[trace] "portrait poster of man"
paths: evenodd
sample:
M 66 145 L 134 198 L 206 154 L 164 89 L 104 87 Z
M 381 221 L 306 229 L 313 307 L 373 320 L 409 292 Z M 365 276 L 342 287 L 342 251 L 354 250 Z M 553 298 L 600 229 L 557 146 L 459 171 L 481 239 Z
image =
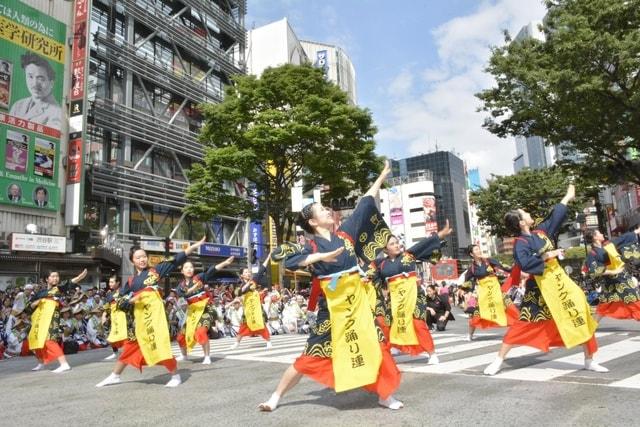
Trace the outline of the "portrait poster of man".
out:
M 28 135 L 10 130 L 7 131 L 5 154 L 5 169 L 21 173 L 26 173 L 29 141 Z

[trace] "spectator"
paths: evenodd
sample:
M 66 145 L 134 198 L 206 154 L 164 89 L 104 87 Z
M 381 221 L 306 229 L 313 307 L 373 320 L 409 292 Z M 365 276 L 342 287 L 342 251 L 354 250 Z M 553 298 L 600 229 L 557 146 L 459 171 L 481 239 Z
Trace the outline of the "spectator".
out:
M 240 326 L 242 319 L 243 310 L 239 299 L 235 299 L 229 303 L 225 306 L 226 312 L 226 318 L 229 320 L 231 329 L 230 334 L 231 336 L 235 336 L 238 334 Z
M 434 285 L 429 285 L 427 288 L 427 324 L 431 330 L 435 324 L 438 331 L 444 331 L 449 320 L 455 320 L 451 312 L 451 307 L 447 296 L 443 295 L 438 295 Z

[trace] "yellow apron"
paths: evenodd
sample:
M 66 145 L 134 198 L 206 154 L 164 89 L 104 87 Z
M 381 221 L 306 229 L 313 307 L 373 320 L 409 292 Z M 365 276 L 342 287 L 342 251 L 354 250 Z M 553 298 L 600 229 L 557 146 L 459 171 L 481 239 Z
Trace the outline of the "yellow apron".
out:
M 478 280 L 478 299 L 480 318 L 493 322 L 501 326 L 507 326 L 507 320 L 501 288 L 497 277 L 490 275 Z
M 135 302 L 134 309 L 135 330 L 136 338 L 147 365 L 152 366 L 163 360 L 167 360 L 172 358 L 169 330 L 163 302 L 157 290 L 144 290 L 139 295 L 140 298 Z
M 28 338 L 29 349 L 32 350 L 43 349 L 49 333 L 49 328 L 53 315 L 58 303 L 53 300 L 44 298 L 40 300 L 38 305 L 31 317 L 32 326 Z
M 111 326 L 109 335 L 107 341 L 111 343 L 115 343 L 124 340 L 128 338 L 127 329 L 126 313 L 122 310 L 118 310 L 115 303 L 110 304 L 110 310 Z
M 196 343 L 195 336 L 195 331 L 199 321 L 205 309 L 208 302 L 208 298 L 204 299 L 188 305 L 187 312 L 187 316 L 185 332 L 186 339 L 187 351 L 191 350 Z
M 415 309 L 417 297 L 417 281 L 415 275 L 397 276 L 388 282 L 390 297 L 392 316 L 392 321 L 390 331 L 390 343 L 400 345 L 415 345 L 419 344 L 413 322 L 413 314 Z
M 617 250 L 614 244 L 611 242 L 603 246 L 603 250 L 607 253 L 610 263 L 606 267 L 607 270 L 613 271 L 618 269 L 624 266 L 626 264 L 622 260 L 620 255 Z
M 325 294 L 330 315 L 331 325 L 332 366 L 336 393 L 375 383 L 378 377 L 379 369 L 382 362 L 382 354 L 369 301 L 359 275 L 356 273 L 340 275 L 334 290 L 330 289 L 331 280 L 321 280 L 321 287 Z
M 583 291 L 568 276 L 555 258 L 545 262 L 545 269 L 542 276 L 535 276 L 536 281 L 547 304 L 564 343 L 568 349 L 588 341 L 593 335 L 597 327 L 597 322 L 592 318 L 590 309 Z
M 243 309 L 247 327 L 252 331 L 257 331 L 265 328 L 259 294 L 257 291 L 253 290 L 244 294 L 243 299 Z
M 372 282 L 363 280 L 362 282 L 365 289 L 367 300 L 370 306 L 372 311 L 375 312 L 376 302 L 377 297 L 376 295 L 376 291 L 375 287 Z

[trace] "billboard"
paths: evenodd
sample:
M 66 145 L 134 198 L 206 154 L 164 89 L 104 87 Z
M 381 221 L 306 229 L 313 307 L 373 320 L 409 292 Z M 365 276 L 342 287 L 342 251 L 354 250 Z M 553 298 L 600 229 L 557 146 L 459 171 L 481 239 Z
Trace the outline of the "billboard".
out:
M 0 145 L 0 203 L 52 211 L 58 211 L 60 203 L 59 172 L 61 127 L 63 118 L 62 97 L 64 74 L 66 27 L 63 23 L 16 0 L 4 0 L 0 6 Z
M 456 280 L 459 276 L 457 268 L 457 260 L 453 259 L 445 259 L 440 261 L 436 264 L 431 266 L 431 271 L 432 279 L 436 281 L 449 280 Z
M 425 227 L 426 235 L 428 236 L 435 232 L 437 232 L 438 228 L 436 214 L 437 214 L 436 205 L 436 199 L 434 195 L 428 195 L 423 198 L 422 203 L 424 215 Z

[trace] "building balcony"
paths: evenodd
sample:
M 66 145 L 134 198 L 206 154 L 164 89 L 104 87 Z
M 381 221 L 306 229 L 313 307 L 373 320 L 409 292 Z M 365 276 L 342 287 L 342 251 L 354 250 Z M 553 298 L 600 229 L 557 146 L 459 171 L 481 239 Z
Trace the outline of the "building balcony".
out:
M 188 185 L 183 182 L 123 166 L 100 163 L 93 165 L 90 175 L 91 189 L 93 195 L 109 197 L 181 210 L 186 205 L 185 194 Z
M 244 45 L 245 37 L 245 31 L 241 24 L 234 19 L 231 15 L 221 9 L 218 5 L 211 1 L 203 0 L 179 0 L 184 4 L 191 7 L 197 11 L 202 11 L 214 19 L 217 26 L 224 32 L 228 34 L 236 40 L 242 45 Z
M 125 14 L 132 16 L 135 20 L 144 24 L 152 29 L 158 30 L 162 33 L 166 34 L 172 41 L 186 50 L 192 55 L 197 58 L 213 59 L 222 72 L 228 75 L 235 74 L 243 74 L 241 67 L 237 64 L 220 48 L 212 45 L 205 37 L 196 33 L 178 22 L 175 18 L 167 16 L 150 4 L 145 0 L 122 0 L 125 7 Z
M 91 104 L 89 115 L 93 120 L 94 125 L 147 143 L 165 150 L 171 150 L 178 154 L 200 161 L 204 158 L 201 144 L 197 140 L 197 134 L 181 127 L 166 122 L 150 115 L 103 98 L 96 98 Z
M 122 40 L 111 36 L 101 31 L 95 34 L 95 39 L 97 46 L 97 55 L 101 58 L 126 69 L 177 94 L 184 96 L 197 103 L 206 102 L 222 102 L 222 94 L 207 88 L 205 82 L 196 80 L 188 75 L 176 75 L 172 69 L 155 64 L 146 59 L 146 54 Z

